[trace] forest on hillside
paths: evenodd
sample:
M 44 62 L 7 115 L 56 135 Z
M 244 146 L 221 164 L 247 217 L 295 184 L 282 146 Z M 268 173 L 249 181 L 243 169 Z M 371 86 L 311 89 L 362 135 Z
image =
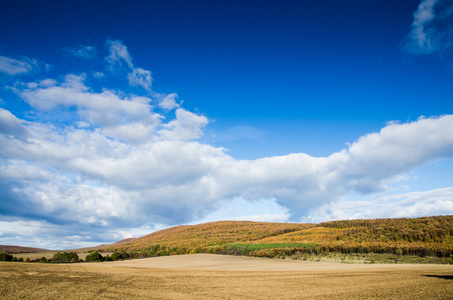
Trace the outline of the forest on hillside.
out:
M 387 219 L 350 220 L 325 222 L 318 224 L 275 223 L 240 221 L 222 221 L 189 226 L 179 226 L 156 232 L 121 245 L 104 249 L 110 251 L 117 251 L 121 250 L 130 252 L 132 257 L 142 257 L 199 253 L 215 253 L 237 255 L 245 255 L 263 257 L 285 257 L 303 254 L 318 255 L 332 253 L 355 254 L 392 254 L 397 256 L 410 255 L 422 257 L 429 257 L 452 258 L 453 252 L 453 216 L 437 216 L 435 217 Z
M 140 238 L 123 240 L 114 244 L 100 246 L 95 248 L 79 249 L 83 252 L 90 252 L 85 261 L 119 260 L 148 257 L 202 253 L 237 255 L 274 258 L 311 259 L 328 256 L 361 257 L 373 261 L 376 256 L 387 256 L 396 262 L 401 261 L 406 257 L 437 258 L 430 262 L 453 263 L 453 216 L 442 216 L 415 218 L 348 220 L 323 222 L 318 224 L 302 223 L 282 223 L 239 221 L 222 221 L 193 225 L 182 225 L 151 233 Z M 0 256 L 0 260 L 13 261 L 21 261 L 10 253 L 35 252 L 41 249 L 6 246 Z M 73 257 L 72 252 L 66 253 L 57 252 L 48 262 L 77 262 L 82 260 Z M 35 261 L 47 262 L 44 257 Z M 411 260 L 408 262 L 421 262 L 421 260 Z

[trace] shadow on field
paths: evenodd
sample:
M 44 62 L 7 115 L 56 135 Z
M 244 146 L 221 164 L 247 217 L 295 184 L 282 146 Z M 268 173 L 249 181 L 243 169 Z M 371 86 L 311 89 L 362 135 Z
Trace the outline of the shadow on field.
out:
M 424 275 L 422 276 L 429 277 L 438 278 L 448 280 L 453 280 L 453 275 Z

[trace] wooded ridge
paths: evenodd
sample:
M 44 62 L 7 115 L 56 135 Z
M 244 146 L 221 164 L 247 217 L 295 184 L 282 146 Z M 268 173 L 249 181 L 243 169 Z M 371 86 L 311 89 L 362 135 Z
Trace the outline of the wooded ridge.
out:
M 301 223 L 277 223 L 242 221 L 222 221 L 193 225 L 182 225 L 155 232 L 120 245 L 107 247 L 102 250 L 106 251 L 132 251 L 139 257 L 196 253 L 216 253 L 246 255 L 264 257 L 276 257 L 305 253 L 316 254 L 327 253 L 364 254 L 369 253 L 422 256 L 451 257 L 453 253 L 453 216 L 437 216 L 433 217 L 385 219 L 351 220 L 323 222 L 319 224 Z

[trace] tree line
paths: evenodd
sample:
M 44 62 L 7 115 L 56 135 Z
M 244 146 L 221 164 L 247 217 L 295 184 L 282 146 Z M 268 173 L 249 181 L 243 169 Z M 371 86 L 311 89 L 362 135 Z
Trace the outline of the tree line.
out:
M 24 260 L 22 257 L 18 258 L 10 254 L 0 252 L 0 261 L 17 262 L 30 262 L 53 263 L 68 263 L 83 262 L 84 260 L 80 259 L 77 253 L 73 252 L 63 252 L 57 251 L 50 260 L 45 257 L 43 257 L 32 260 L 28 258 Z M 109 261 L 124 260 L 134 258 L 138 258 L 143 257 L 136 251 L 131 251 L 127 252 L 124 250 L 116 251 L 109 255 L 104 256 L 95 250 L 90 252 L 85 258 L 85 262 L 96 262 Z
M 10 254 L 0 252 L 0 261 L 21 262 L 30 262 L 53 263 L 71 263 L 83 261 L 78 258 L 77 253 L 73 252 L 59 252 L 59 251 L 55 253 L 51 259 L 47 259 L 46 257 L 36 258 L 38 259 L 30 260 L 29 258 L 23 259 L 22 257 L 18 258 Z

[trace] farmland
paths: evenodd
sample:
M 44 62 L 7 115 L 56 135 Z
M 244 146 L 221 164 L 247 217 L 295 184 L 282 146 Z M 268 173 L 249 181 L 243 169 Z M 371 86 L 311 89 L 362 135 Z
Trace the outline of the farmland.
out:
M 128 298 L 143 299 L 260 299 L 264 297 L 286 299 L 347 299 L 380 298 L 419 299 L 448 299 L 453 293 L 453 268 L 447 265 L 366 265 L 321 263 L 203 254 L 197 254 L 100 263 L 66 264 L 52 264 L 0 263 L 0 299 L 16 299 L 20 298 L 35 299 L 120 299 Z
M 264 295 L 269 298 L 294 299 L 342 299 L 383 298 L 418 299 L 449 299 L 453 293 L 453 267 L 452 263 L 453 243 L 453 215 L 410 219 L 345 220 L 314 224 L 249 222 L 245 221 L 222 221 L 189 226 L 185 225 L 173 227 L 138 238 L 96 247 L 105 256 L 114 257 L 114 253 L 121 253 L 132 259 L 124 259 L 95 263 L 46 263 L 0 262 L 0 299 L 89 299 L 93 298 L 124 299 L 262 299 Z M 30 253 L 15 253 L 14 256 L 34 260 L 44 257 L 51 258 L 56 251 Z M 77 250 L 79 257 L 85 261 L 89 248 Z M 41 249 L 25 249 L 25 252 L 33 252 Z M 3 247 L 4 249 L 22 250 L 19 248 Z

